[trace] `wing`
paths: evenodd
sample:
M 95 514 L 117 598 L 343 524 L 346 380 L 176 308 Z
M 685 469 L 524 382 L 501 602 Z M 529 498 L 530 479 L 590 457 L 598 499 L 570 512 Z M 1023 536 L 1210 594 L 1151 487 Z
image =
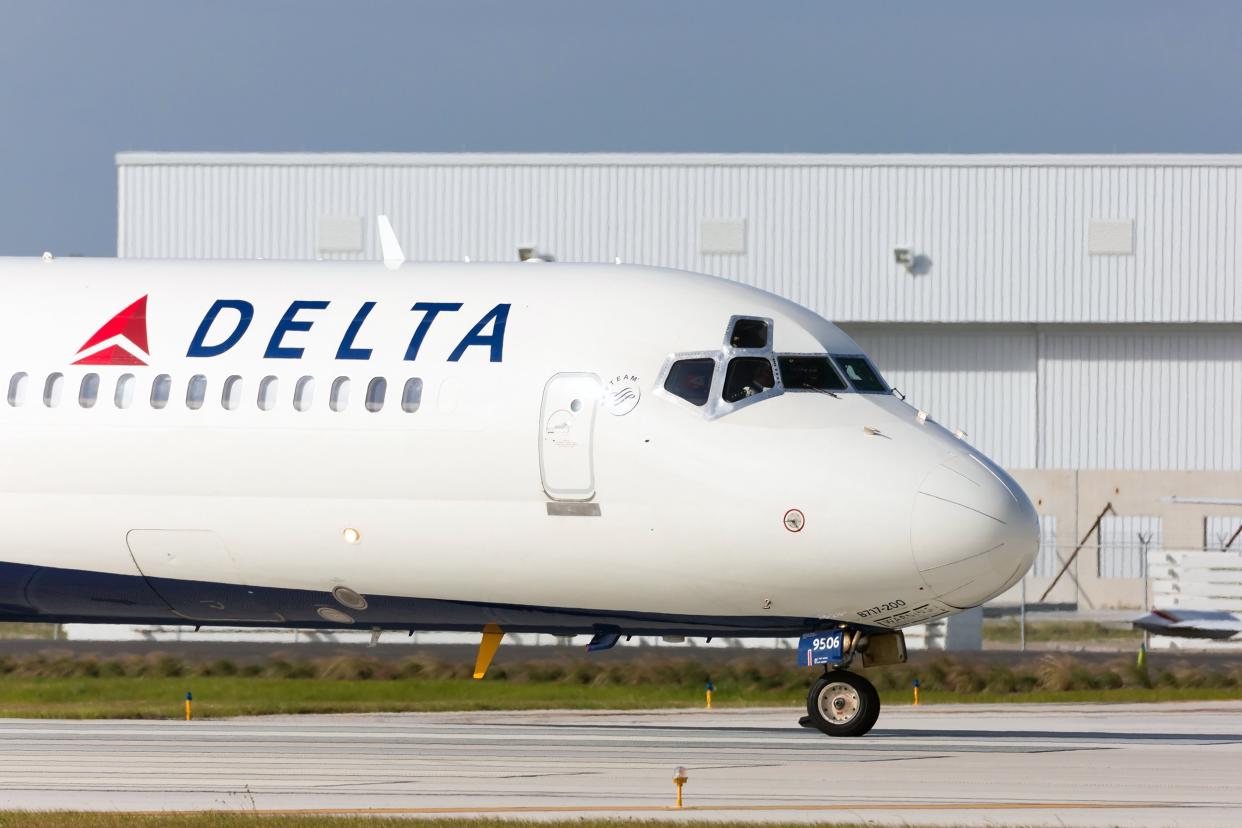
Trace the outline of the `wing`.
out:
M 1242 619 L 1232 613 L 1221 611 L 1179 611 L 1155 610 L 1153 613 L 1133 621 L 1132 625 L 1136 628 L 1153 634 L 1176 637 L 1224 640 L 1231 638 L 1242 631 Z

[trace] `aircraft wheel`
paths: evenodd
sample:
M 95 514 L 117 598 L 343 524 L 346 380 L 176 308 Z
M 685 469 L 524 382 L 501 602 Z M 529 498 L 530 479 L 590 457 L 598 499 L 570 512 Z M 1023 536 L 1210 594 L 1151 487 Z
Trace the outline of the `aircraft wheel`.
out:
M 858 674 L 843 670 L 834 670 L 820 677 L 809 689 L 807 707 L 808 711 L 807 724 L 830 736 L 849 737 L 865 735 L 877 721 L 880 710 L 879 694 L 872 683 Z

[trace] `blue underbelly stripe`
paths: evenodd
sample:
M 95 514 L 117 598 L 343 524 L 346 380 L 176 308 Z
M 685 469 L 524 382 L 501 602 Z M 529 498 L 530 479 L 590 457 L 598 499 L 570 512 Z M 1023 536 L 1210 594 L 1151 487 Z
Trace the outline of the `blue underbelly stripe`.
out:
M 477 631 L 485 624 L 496 624 L 510 632 L 541 632 L 555 634 L 594 634 L 602 630 L 630 635 L 659 634 L 746 637 L 796 636 L 823 626 L 821 619 L 774 616 L 706 616 L 540 607 L 366 594 L 367 609 L 355 611 L 336 602 L 330 592 L 170 579 L 148 579 L 138 576 L 0 562 L 0 621 L 209 625 L 315 628 L 351 628 L 348 624 L 323 619 L 318 609 L 330 608 L 354 618 L 353 628 Z

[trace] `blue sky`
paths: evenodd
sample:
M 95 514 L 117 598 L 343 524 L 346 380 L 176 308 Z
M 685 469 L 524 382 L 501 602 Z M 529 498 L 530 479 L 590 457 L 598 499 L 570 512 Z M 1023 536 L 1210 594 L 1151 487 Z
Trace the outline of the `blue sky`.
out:
M 115 254 L 115 152 L 127 150 L 970 152 L 1237 152 L 1242 146 L 1242 4 L 1234 2 L 1004 2 L 963 0 L 878 6 L 870 3 L 631 0 L 625 3 L 471 0 L 438 3 L 382 0 L 219 0 L 195 3 L 166 0 L 0 0 L 0 255 Z

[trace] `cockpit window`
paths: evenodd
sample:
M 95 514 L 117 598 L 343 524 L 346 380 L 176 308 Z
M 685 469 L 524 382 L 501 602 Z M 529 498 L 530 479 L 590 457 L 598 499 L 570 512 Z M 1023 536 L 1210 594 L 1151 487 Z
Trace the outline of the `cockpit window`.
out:
M 759 319 L 739 318 L 734 323 L 729 340 L 730 345 L 735 348 L 746 349 L 757 349 L 766 348 L 768 344 L 768 323 L 764 320 Z
M 840 391 L 848 389 L 846 384 L 827 356 L 779 356 L 778 361 L 782 383 L 787 390 L 811 390 Z
M 877 392 L 884 393 L 888 391 L 887 386 L 867 359 L 861 356 L 838 356 L 833 357 L 853 388 L 860 392 Z
M 715 365 L 715 360 L 710 358 L 693 358 L 675 361 L 670 368 L 664 384 L 665 390 L 697 406 L 703 406 L 708 400 Z
M 722 396 L 725 402 L 732 403 L 757 395 L 774 387 L 775 383 L 772 364 L 769 359 L 758 357 L 739 357 L 730 360 L 726 374 Z

